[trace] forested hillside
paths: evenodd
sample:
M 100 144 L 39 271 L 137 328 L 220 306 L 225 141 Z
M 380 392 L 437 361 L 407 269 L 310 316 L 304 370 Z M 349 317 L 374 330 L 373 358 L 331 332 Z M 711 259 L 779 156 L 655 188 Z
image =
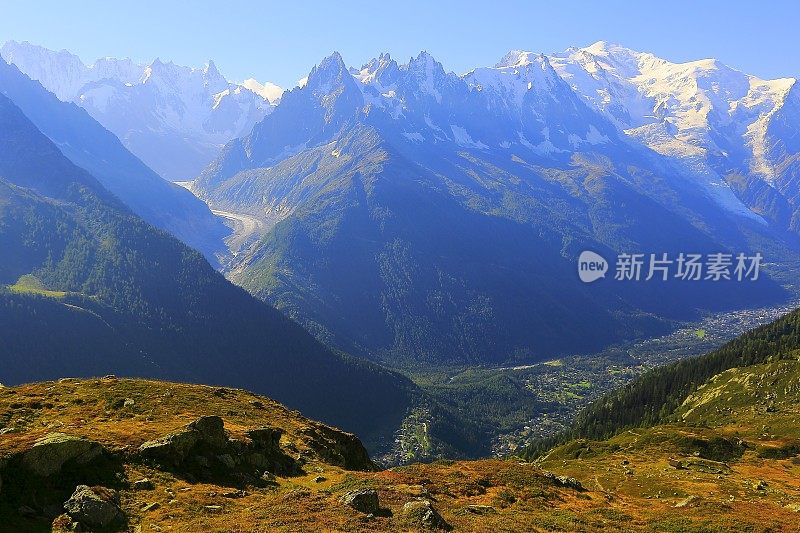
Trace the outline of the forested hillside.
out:
M 702 356 L 684 360 L 650 370 L 632 382 L 608 394 L 592 404 L 579 414 L 571 429 L 561 434 L 534 444 L 529 450 L 529 454 L 534 455 L 550 448 L 553 444 L 576 438 L 604 439 L 625 428 L 650 426 L 670 420 L 673 413 L 695 390 L 714 376 L 730 369 L 745 367 L 782 359 L 796 359 L 800 343 L 800 310 L 796 310 L 773 322 L 755 329 L 727 343 L 719 349 Z
M 91 176 L 68 161 L 53 143 L 38 131 L 12 102 L 0 95 L 0 255 L 0 285 L 12 287 L 0 292 L 0 381 L 6 385 L 65 376 L 88 376 L 115 373 L 246 387 L 269 394 L 294 408 L 300 408 L 316 417 L 360 433 L 372 445 L 391 443 L 394 431 L 417 398 L 417 389 L 407 380 L 391 372 L 331 352 L 289 319 L 230 283 L 193 250 L 132 214 Z

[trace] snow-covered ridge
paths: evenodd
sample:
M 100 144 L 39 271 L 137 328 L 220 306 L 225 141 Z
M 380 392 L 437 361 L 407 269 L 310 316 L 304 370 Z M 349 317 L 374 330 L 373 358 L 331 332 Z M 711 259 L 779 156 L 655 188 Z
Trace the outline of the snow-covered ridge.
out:
M 561 77 L 586 101 L 610 120 L 625 134 L 678 163 L 704 187 L 714 199 L 734 212 L 755 216 L 736 196 L 727 184 L 725 174 L 733 171 L 755 175 L 773 187 L 778 174 L 775 161 L 770 160 L 770 147 L 781 140 L 772 138 L 768 134 L 771 118 L 785 106 L 795 79 L 764 80 L 738 71 L 712 58 L 675 63 L 644 53 L 601 41 L 585 48 L 575 48 L 550 56 L 550 62 Z
M 272 103 L 280 99 L 283 89 L 270 82 L 261 83 L 253 78 L 248 79 L 241 83 L 231 82 L 224 78 L 211 59 L 202 67 L 179 66 L 170 61 L 164 63 L 159 57 L 149 64 L 138 64 L 127 58 L 103 57 L 88 65 L 83 63 L 79 57 L 65 50 L 56 52 L 28 42 L 7 41 L 0 48 L 0 56 L 7 62 L 15 65 L 29 77 L 40 82 L 63 101 L 71 101 L 78 97 L 82 88 L 90 83 L 105 79 L 117 81 L 126 85 L 134 85 L 147 82 L 155 74 L 185 83 L 200 80 L 213 92 L 216 87 L 220 93 L 229 84 L 236 85 L 262 97 L 265 101 Z
M 573 49 L 551 56 L 551 63 L 562 78 L 579 94 L 629 135 L 637 138 L 653 149 L 665 155 L 677 157 L 703 157 L 711 155 L 729 155 L 731 150 L 744 151 L 754 169 L 766 170 L 768 165 L 760 155 L 767 152 L 766 130 L 770 117 L 783 105 L 795 79 L 764 80 L 735 70 L 712 58 L 682 63 L 673 63 L 647 53 L 638 52 L 602 41 L 585 48 Z
M 396 124 L 398 137 L 412 144 L 454 143 L 465 149 L 487 151 L 509 151 L 528 150 L 544 158 L 563 158 L 574 152 L 614 145 L 623 137 L 634 145 L 641 145 L 660 154 L 727 210 L 764 222 L 759 215 L 749 209 L 727 183 L 727 174 L 733 170 L 757 176 L 772 186 L 777 163 L 771 159 L 777 140 L 771 137 L 773 116 L 793 107 L 785 104 L 797 82 L 793 79 L 764 80 L 737 71 L 711 58 L 677 64 L 646 53 L 601 41 L 585 48 L 571 48 L 562 53 L 547 55 L 519 50 L 510 51 L 492 67 L 479 67 L 460 76 L 448 71 L 428 53 L 423 52 L 402 65 L 384 53 L 361 66 L 348 71 L 359 87 L 366 107 L 379 109 Z M 336 55 L 337 72 L 342 70 L 341 56 Z M 332 63 L 329 57 L 319 66 Z

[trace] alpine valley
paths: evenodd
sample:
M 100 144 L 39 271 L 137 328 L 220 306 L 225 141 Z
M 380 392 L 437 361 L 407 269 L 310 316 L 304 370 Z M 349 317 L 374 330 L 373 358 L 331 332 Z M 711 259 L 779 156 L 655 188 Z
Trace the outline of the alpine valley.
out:
M 565 354 L 593 352 L 618 341 L 663 333 L 677 321 L 697 318 L 701 313 L 780 302 L 789 297 L 784 276 L 796 263 L 798 235 L 792 221 L 796 193 L 798 96 L 793 80 L 762 81 L 708 61 L 680 66 L 615 46 L 601 43 L 553 57 L 513 51 L 492 68 L 479 68 L 461 76 L 448 72 L 426 52 L 401 65 L 385 54 L 358 69 L 348 69 L 338 53 L 326 58 L 310 72 L 304 85 L 285 93 L 279 105 L 246 136 L 231 141 L 190 187 L 214 208 L 254 219 L 249 239 L 239 239 L 226 268 L 228 278 L 287 313 L 325 342 L 354 354 L 397 367 L 529 363 Z M 581 250 L 593 250 L 608 258 L 623 252 L 663 253 L 761 250 L 771 265 L 765 277 L 752 284 L 708 283 L 580 283 L 574 271 Z
M 506 453 L 568 428 L 579 409 L 661 363 L 713 350 L 742 330 L 770 321 L 800 298 L 796 278 L 800 255 L 800 92 L 795 79 L 762 80 L 709 59 L 680 64 L 604 42 L 549 55 L 512 50 L 496 64 L 456 75 L 426 52 L 401 63 L 384 53 L 360 67 L 349 67 L 337 52 L 321 60 L 297 86 L 286 91 L 268 82 L 227 80 L 211 60 L 201 68 L 103 57 L 89 66 L 74 55 L 11 40 L 0 49 L 0 336 L 0 381 L 8 385 L 65 377 L 125 376 L 245 388 L 360 436 L 368 452 L 382 464 Z M 757 281 L 614 281 L 613 260 L 622 252 L 676 256 L 680 253 L 763 255 L 764 261 Z M 595 283 L 582 283 L 576 273 L 577 257 L 586 249 L 609 259 L 611 271 Z M 160 392 L 161 384 L 108 380 L 118 386 Z M 82 381 L 61 391 L 67 403 Z M 665 416 L 679 407 L 674 397 L 664 406 Z M 318 448 L 313 461 L 331 463 Z M 608 438 L 588 430 L 579 437 Z

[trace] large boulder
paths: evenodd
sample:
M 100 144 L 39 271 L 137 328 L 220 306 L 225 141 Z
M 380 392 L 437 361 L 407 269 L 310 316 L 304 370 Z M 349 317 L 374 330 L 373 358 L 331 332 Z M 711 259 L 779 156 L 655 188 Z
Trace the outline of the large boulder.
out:
M 406 503 L 403 507 L 401 514 L 406 522 L 415 527 L 419 527 L 429 529 L 437 529 L 449 531 L 453 528 L 444 519 L 433 506 L 431 502 L 427 500 L 414 500 Z
M 65 463 L 72 461 L 78 464 L 86 464 L 103 454 L 104 449 L 100 443 L 60 433 L 51 433 L 40 439 L 28 450 L 22 454 L 21 463 L 23 468 L 39 476 L 45 477 L 59 472 Z
M 184 430 L 176 432 L 161 438 L 143 443 L 139 449 L 139 454 L 143 459 L 150 460 L 164 466 L 177 467 L 196 452 L 198 447 L 203 447 L 211 450 L 224 451 L 228 443 L 228 438 L 224 428 L 223 420 L 216 416 L 204 416 L 186 426 Z
M 320 424 L 314 424 L 301 429 L 300 433 L 306 437 L 306 443 L 318 457 L 327 463 L 351 470 L 374 471 L 378 469 L 374 462 L 370 459 L 367 451 L 359 439 L 354 435 Z
M 255 447 L 263 449 L 278 449 L 281 436 L 284 434 L 283 430 L 279 428 L 269 427 L 262 427 L 260 428 L 252 429 L 247 431 L 246 434 L 251 440 Z
M 582 492 L 586 490 L 583 486 L 581 482 L 575 478 L 564 476 L 558 476 L 551 472 L 545 472 L 544 477 L 548 479 L 555 485 L 560 487 L 569 488 L 577 491 Z
M 139 449 L 140 456 L 144 459 L 151 460 L 159 464 L 166 466 L 176 466 L 182 463 L 191 453 L 198 441 L 198 435 L 192 431 L 183 431 L 168 435 L 159 439 L 148 441 L 142 444 Z
M 374 514 L 380 511 L 378 493 L 373 489 L 360 490 L 350 491 L 341 497 L 341 502 L 360 512 L 367 514 Z
M 71 518 L 82 525 L 91 528 L 104 528 L 114 523 L 122 520 L 124 516 L 118 504 L 118 496 L 116 492 L 106 488 L 92 488 L 85 485 L 79 485 L 70 498 L 64 504 L 64 509 Z
M 228 436 L 224 428 L 224 421 L 218 416 L 203 416 L 188 425 L 187 428 L 191 431 L 195 431 L 198 436 L 198 440 L 215 449 L 224 449 L 228 443 Z

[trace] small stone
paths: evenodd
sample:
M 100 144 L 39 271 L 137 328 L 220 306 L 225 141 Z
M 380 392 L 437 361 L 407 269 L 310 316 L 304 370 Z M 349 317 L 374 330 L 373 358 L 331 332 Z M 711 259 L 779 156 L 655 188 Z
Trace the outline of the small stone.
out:
M 357 490 L 348 492 L 340 498 L 341 502 L 360 512 L 367 514 L 379 512 L 379 500 L 377 492 L 373 489 L 365 489 L 363 490 Z
M 147 512 L 151 511 L 156 510 L 160 508 L 160 504 L 157 502 L 152 502 L 142 507 L 141 511 L 143 512 Z
M 465 512 L 478 515 L 494 514 L 497 512 L 495 508 L 491 506 L 485 505 L 469 505 L 464 508 Z
M 681 461 L 673 458 L 669 458 L 668 461 L 670 466 L 677 469 L 684 469 L 685 467 Z
M 94 489 L 84 485 L 79 485 L 71 497 L 63 506 L 67 513 L 76 521 L 86 526 L 103 528 L 123 518 L 123 514 L 116 502 L 117 498 L 116 492 L 109 489 Z
M 686 498 L 682 500 L 675 505 L 676 508 L 683 508 L 688 506 L 694 503 L 700 499 L 697 495 L 691 495 Z
M 155 487 L 152 481 L 147 478 L 143 478 L 134 482 L 132 486 L 134 490 L 153 490 Z
M 223 507 L 218 505 L 205 505 L 204 508 L 206 512 L 214 514 L 218 514 L 222 513 L 223 509 Z
M 132 407 L 135 405 L 136 401 L 130 398 L 126 398 L 123 403 L 123 407 L 128 408 Z
M 328 480 L 327 479 L 327 478 L 323 476 L 316 476 L 313 480 L 314 483 L 321 483 Z
M 402 509 L 402 514 L 407 521 L 419 526 L 430 529 L 440 529 L 449 531 L 453 528 L 444 519 L 433 506 L 431 502 L 427 500 L 415 500 L 406 503 Z

